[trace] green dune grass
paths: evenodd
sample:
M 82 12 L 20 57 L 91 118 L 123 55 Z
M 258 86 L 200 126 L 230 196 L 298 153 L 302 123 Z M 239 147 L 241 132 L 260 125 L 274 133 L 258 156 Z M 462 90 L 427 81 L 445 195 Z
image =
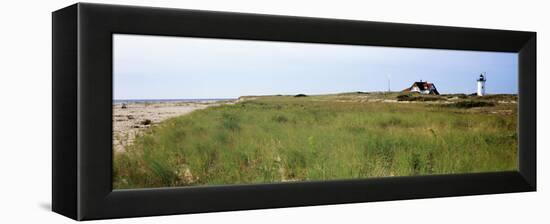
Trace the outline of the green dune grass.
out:
M 212 107 L 165 121 L 138 137 L 126 152 L 114 154 L 114 189 L 181 186 L 265 183 L 288 181 L 328 180 L 377 177 L 480 172 L 515 170 L 517 166 L 516 104 L 485 104 L 471 108 L 451 104 L 366 102 L 359 100 L 362 93 L 352 94 L 298 97 L 286 96 L 259 97 L 235 104 Z M 498 111 L 510 111 L 505 114 Z

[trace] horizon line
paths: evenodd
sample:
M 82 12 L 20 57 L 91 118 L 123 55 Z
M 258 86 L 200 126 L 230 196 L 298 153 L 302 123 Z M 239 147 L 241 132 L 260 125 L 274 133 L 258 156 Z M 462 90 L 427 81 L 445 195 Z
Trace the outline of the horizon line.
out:
M 299 94 L 303 94 L 312 96 L 325 95 L 347 94 L 354 93 L 400 93 L 404 91 L 352 91 L 350 92 L 324 93 L 318 94 L 299 93 L 291 94 L 267 94 L 247 95 L 243 95 L 236 97 L 219 97 L 197 98 L 138 98 L 112 99 L 115 100 L 170 100 L 230 100 L 237 99 L 241 97 L 248 97 L 271 96 L 291 96 Z M 499 95 L 503 94 L 508 95 L 516 95 L 519 93 L 486 93 L 486 95 Z M 438 95 L 462 94 L 468 95 L 469 94 L 476 94 L 476 91 L 471 93 L 442 93 Z M 423 95 L 429 95 L 427 94 L 420 94 Z

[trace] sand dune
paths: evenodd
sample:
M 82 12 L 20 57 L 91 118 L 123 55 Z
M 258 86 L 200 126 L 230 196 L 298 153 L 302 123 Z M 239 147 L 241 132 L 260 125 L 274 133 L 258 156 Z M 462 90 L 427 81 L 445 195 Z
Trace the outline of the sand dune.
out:
M 124 152 L 129 145 L 131 145 L 137 135 L 147 129 L 167 119 L 187 114 L 193 111 L 223 104 L 228 104 L 235 103 L 232 101 L 226 101 L 222 102 L 211 102 L 201 103 L 179 102 L 138 103 L 132 103 L 126 104 L 124 109 L 121 103 L 113 104 L 113 148 L 114 152 Z

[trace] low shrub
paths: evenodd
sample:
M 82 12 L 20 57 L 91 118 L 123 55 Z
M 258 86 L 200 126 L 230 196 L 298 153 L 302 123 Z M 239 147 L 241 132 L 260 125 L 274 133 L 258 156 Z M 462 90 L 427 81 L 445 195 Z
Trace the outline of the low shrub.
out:
M 446 105 L 445 106 L 449 107 L 460 108 L 469 109 L 467 108 L 481 107 L 494 106 L 495 104 L 490 102 L 469 100 L 467 101 L 462 101 Z
M 447 100 L 443 98 L 436 95 L 418 95 L 408 94 L 404 94 L 402 95 L 398 95 L 397 98 L 398 101 L 432 101 Z
M 288 118 L 286 116 L 282 115 L 277 115 L 272 118 L 273 120 L 274 121 L 280 123 L 284 123 L 288 121 Z

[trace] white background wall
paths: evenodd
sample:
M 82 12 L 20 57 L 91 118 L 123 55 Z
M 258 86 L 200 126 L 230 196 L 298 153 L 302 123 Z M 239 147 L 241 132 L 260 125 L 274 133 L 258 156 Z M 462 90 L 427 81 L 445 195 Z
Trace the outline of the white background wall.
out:
M 538 35 L 538 148 L 539 191 L 535 193 L 524 193 L 401 201 L 262 210 L 110 220 L 97 221 L 103 223 L 309 223 L 365 222 L 378 223 L 520 223 L 531 221 L 538 223 L 550 220 L 548 212 L 550 175 L 549 171 L 550 155 L 546 149 L 550 146 L 547 129 L 550 125 L 549 118 L 545 116 L 550 113 L 549 102 L 550 93 L 546 87 L 550 82 L 548 74 L 550 67 L 549 55 L 550 25 L 544 21 L 550 19 L 545 1 L 473 1 L 469 0 L 453 1 L 397 1 L 389 0 L 373 2 L 361 1 L 250 0 L 142 1 L 89 1 L 107 3 L 197 9 L 320 17 L 440 25 L 537 31 Z M 75 2 L 73 1 L 52 0 L 48 1 L 2 1 L 0 11 L 0 132 L 0 223 L 68 223 L 73 221 L 49 211 L 51 200 L 51 12 Z

